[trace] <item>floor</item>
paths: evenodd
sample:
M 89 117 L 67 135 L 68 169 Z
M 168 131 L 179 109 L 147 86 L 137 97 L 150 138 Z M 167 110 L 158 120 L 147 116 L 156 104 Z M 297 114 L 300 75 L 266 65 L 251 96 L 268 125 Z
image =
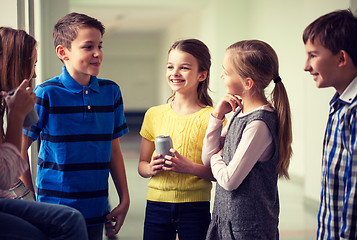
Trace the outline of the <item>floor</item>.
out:
M 281 180 L 279 183 L 280 205 L 280 218 L 279 231 L 281 240 L 315 240 L 317 207 L 316 203 L 308 204 L 305 203 L 302 195 L 302 186 L 292 181 Z M 144 217 L 146 200 L 147 184 L 148 180 L 141 177 L 137 172 L 137 167 L 139 156 L 141 138 L 135 131 L 124 136 L 120 140 L 124 157 L 131 202 L 130 208 L 124 224 L 116 239 L 125 240 L 138 240 L 142 239 Z M 118 204 L 118 198 L 112 181 L 110 181 L 110 203 L 112 207 Z M 214 187 L 211 194 L 214 195 Z

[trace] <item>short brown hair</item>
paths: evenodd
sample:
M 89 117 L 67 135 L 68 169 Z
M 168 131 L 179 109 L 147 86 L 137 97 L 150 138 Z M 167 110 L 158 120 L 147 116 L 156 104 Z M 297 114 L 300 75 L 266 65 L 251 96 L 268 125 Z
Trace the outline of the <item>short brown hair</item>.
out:
M 2 65 L 0 68 L 0 87 L 2 91 L 8 91 L 13 89 L 19 86 L 21 82 L 25 79 L 32 79 L 34 72 L 34 67 L 36 59 L 36 55 L 34 55 L 34 49 L 36 49 L 37 42 L 34 38 L 22 30 L 18 30 L 6 27 L 0 27 L 1 45 L 1 53 Z
M 96 19 L 80 13 L 73 12 L 68 14 L 59 20 L 54 27 L 53 34 L 54 43 L 55 49 L 59 44 L 67 48 L 67 49 L 71 49 L 71 44 L 76 38 L 78 33 L 78 29 L 88 27 L 95 28 L 99 30 L 103 37 L 105 30 L 105 28 L 101 22 Z
M 357 19 L 352 13 L 350 9 L 345 9 L 332 12 L 324 15 L 318 18 L 305 28 L 303 35 L 303 41 L 305 45 L 309 39 L 313 44 L 317 39 L 321 44 L 322 46 L 330 50 L 333 54 L 337 54 L 341 50 L 346 51 L 351 58 L 355 66 L 357 67 L 357 46 L 356 48 L 357 40 Z

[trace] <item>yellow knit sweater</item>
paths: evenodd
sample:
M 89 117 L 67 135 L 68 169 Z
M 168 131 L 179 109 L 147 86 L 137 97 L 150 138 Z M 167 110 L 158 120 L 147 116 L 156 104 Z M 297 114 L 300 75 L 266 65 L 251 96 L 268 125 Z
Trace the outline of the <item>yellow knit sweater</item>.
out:
M 154 142 L 156 136 L 163 135 L 170 135 L 173 143 L 173 148 L 177 150 L 180 154 L 196 163 L 202 164 L 201 155 L 203 142 L 210 115 L 214 109 L 208 106 L 195 113 L 188 115 L 180 115 L 173 111 L 170 104 L 166 104 L 151 108 L 146 112 L 140 133 L 142 137 Z M 153 201 L 177 203 L 182 202 L 187 202 L 210 201 L 210 195 L 212 186 L 211 182 L 190 174 L 184 174 L 172 172 L 161 172 L 151 178 L 148 184 L 148 194 L 147 199 Z

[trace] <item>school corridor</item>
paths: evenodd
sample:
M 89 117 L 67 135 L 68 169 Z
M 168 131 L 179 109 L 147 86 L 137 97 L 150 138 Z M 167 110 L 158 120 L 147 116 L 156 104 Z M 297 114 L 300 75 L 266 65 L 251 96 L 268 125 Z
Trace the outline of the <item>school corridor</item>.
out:
M 317 222 L 316 218 L 317 212 L 317 208 L 316 203 L 304 203 L 302 185 L 293 181 L 279 180 L 280 207 L 280 222 L 279 227 L 281 240 L 311 240 L 315 239 Z M 129 188 L 131 199 L 131 203 L 126 220 L 121 230 L 118 235 L 117 239 L 124 240 L 138 240 L 142 239 L 144 217 L 145 212 L 147 185 L 148 179 L 144 179 L 138 174 L 137 169 L 140 147 L 141 136 L 135 130 L 120 139 L 122 149 L 124 157 Z M 118 202 L 116 191 L 111 181 L 109 196 L 111 205 L 115 206 Z M 214 195 L 214 186 L 212 192 L 212 200 Z M 213 206 L 213 200 L 210 205 Z

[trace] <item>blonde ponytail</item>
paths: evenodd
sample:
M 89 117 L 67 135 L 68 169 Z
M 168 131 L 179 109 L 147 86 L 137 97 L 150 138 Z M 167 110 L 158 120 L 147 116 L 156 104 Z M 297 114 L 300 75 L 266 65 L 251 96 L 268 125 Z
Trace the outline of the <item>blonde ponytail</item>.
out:
M 278 134 L 279 158 L 278 169 L 278 173 L 279 177 L 284 177 L 289 180 L 288 166 L 289 167 L 291 155 L 292 155 L 292 149 L 291 145 L 292 141 L 292 134 L 291 117 L 290 106 L 286 90 L 279 76 L 280 81 L 276 81 L 274 78 L 275 86 L 272 92 L 272 97 L 271 101 L 276 111 L 278 118 L 279 127 Z

